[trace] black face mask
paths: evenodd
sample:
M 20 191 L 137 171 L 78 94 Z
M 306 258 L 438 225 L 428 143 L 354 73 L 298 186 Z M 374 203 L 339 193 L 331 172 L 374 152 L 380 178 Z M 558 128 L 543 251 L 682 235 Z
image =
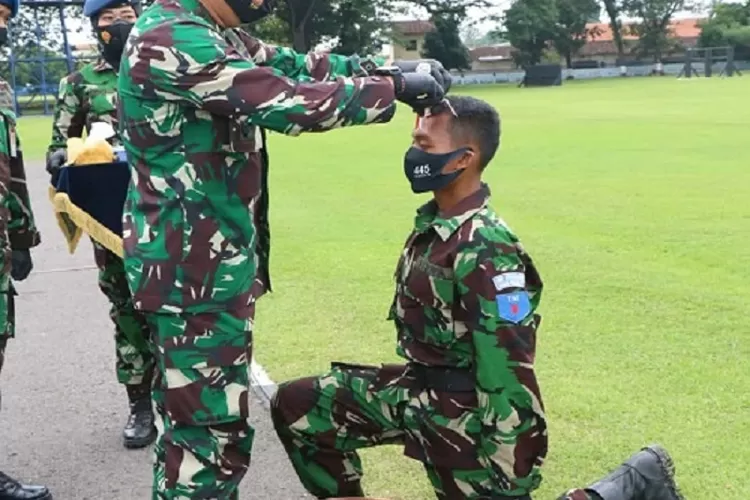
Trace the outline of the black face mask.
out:
M 226 4 L 230 7 L 240 20 L 240 24 L 252 24 L 266 17 L 272 13 L 276 6 L 276 0 L 264 0 L 263 4 L 257 8 L 253 8 L 251 0 L 225 0 Z
M 102 53 L 103 58 L 113 67 L 115 71 L 119 70 L 120 61 L 124 50 L 126 41 L 134 24 L 122 20 L 118 20 L 108 26 L 100 28 L 96 28 L 96 33 Z
M 404 159 L 404 172 L 411 184 L 412 191 L 415 193 L 421 193 L 438 190 L 448 185 L 460 175 L 465 169 L 461 169 L 447 174 L 442 173 L 447 164 L 456 158 L 469 150 L 469 148 L 461 148 L 451 152 L 443 154 L 436 154 L 428 153 L 416 147 L 411 147 L 407 152 Z
M 7 27 L 0 27 L 0 47 L 4 46 L 7 42 L 8 36 L 8 32 Z

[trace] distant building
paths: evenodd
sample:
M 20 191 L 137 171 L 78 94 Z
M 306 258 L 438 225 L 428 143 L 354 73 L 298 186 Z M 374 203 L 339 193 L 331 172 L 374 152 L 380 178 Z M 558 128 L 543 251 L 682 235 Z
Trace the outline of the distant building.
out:
M 418 20 L 392 22 L 392 39 L 391 43 L 392 57 L 396 59 L 419 59 L 424 46 L 424 39 L 426 34 L 434 30 L 434 26 L 430 21 Z M 477 47 L 469 50 L 472 71 L 506 71 L 512 69 L 511 46 L 506 43 L 493 45 Z
M 597 29 L 600 34 L 590 37 L 575 58 L 577 60 L 594 60 L 611 65 L 615 63 L 618 56 L 611 29 L 609 23 L 589 23 L 586 27 L 590 30 Z M 700 24 L 703 18 L 692 18 L 671 21 L 670 28 L 672 32 L 672 37 L 683 47 L 668 56 L 672 57 L 681 57 L 684 53 L 684 49 L 696 46 L 701 29 Z M 629 24 L 623 24 L 622 29 L 626 58 L 631 59 L 629 53 L 637 44 L 638 38 L 630 33 Z
M 434 26 L 430 21 L 418 20 L 410 20 L 408 21 L 398 21 L 392 23 L 392 50 L 394 59 L 414 59 L 421 58 L 421 52 L 424 46 L 425 34 L 434 30 Z
M 514 69 L 514 66 L 511 54 L 512 50 L 512 46 L 508 43 L 477 47 L 469 50 L 471 61 L 471 70 L 482 72 L 507 71 Z

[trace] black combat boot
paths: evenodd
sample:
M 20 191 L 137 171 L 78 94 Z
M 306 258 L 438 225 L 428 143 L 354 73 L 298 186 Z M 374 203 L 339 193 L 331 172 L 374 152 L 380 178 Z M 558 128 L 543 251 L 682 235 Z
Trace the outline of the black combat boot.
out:
M 651 445 L 634 454 L 616 470 L 601 480 L 586 488 L 586 491 L 594 492 L 603 500 L 684 500 L 678 489 L 674 479 L 675 468 L 672 459 L 667 450 L 658 445 Z
M 123 442 L 125 447 L 131 449 L 143 448 L 154 442 L 157 436 L 157 430 L 154 421 L 154 417 L 152 409 L 150 390 L 146 387 L 139 385 L 128 385 L 127 388 L 128 397 L 130 402 L 130 415 L 123 431 Z
M 0 471 L 0 500 L 52 500 L 52 496 L 46 487 L 29 485 L 24 485 L 4 474 Z

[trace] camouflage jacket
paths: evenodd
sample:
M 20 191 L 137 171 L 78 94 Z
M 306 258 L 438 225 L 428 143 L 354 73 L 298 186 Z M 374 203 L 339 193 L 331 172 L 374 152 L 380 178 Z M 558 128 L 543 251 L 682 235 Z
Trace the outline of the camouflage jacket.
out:
M 88 64 L 79 70 L 61 79 L 53 123 L 52 138 L 47 151 L 48 156 L 58 149 L 67 149 L 67 138 L 78 137 L 83 137 L 83 131 L 90 131 L 92 123 L 100 121 L 110 123 L 117 131 L 117 114 L 116 95 L 117 75 L 115 70 L 104 59 L 100 58 L 96 62 Z M 120 145 L 119 137 L 115 136 L 110 142 L 114 145 Z
M 489 454 L 499 456 L 498 463 L 507 463 L 507 456 L 515 454 L 513 471 L 503 470 L 514 487 L 529 492 L 541 479 L 539 470 L 547 451 L 546 423 L 542 399 L 534 371 L 536 332 L 541 319 L 536 312 L 542 292 L 542 282 L 533 263 L 515 236 L 489 205 L 489 188 L 485 186 L 447 213 L 439 213 L 434 200 L 418 209 L 414 230 L 408 239 L 396 270 L 396 292 L 389 316 L 397 326 L 398 342 L 397 353 L 411 362 L 431 366 L 467 368 L 476 379 L 477 404 L 483 425 L 499 429 L 503 442 L 513 447 L 499 446 Z
M 294 136 L 304 132 L 319 132 L 339 127 L 389 121 L 395 113 L 393 84 L 381 77 L 351 77 L 363 72 L 358 59 L 329 55 L 302 55 L 285 48 L 273 47 L 231 31 L 220 30 L 196 0 L 157 0 L 140 16 L 128 40 L 118 82 L 122 137 L 134 175 L 125 204 L 124 238 L 126 268 L 137 309 L 170 312 L 207 312 L 231 309 L 250 312 L 257 269 L 256 255 L 257 233 L 255 213 L 261 193 L 260 127 Z M 329 81 L 320 83 L 306 83 L 315 77 Z
M 3 257 L 0 275 L 0 291 L 6 291 L 9 284 L 11 250 L 29 249 L 40 244 L 40 234 L 35 224 L 28 191 L 21 147 L 16 128 L 16 116 L 12 109 L 13 91 L 7 82 L 0 80 L 0 150 L 0 251 Z

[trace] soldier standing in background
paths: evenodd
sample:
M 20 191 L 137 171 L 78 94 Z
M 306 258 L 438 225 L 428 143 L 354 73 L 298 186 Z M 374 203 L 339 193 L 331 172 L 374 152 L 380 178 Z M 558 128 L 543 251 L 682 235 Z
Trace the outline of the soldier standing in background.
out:
M 48 170 L 53 176 L 66 162 L 67 138 L 82 137 L 84 131 L 89 133 L 94 122 L 109 122 L 117 131 L 117 112 L 116 97 L 117 73 L 127 37 L 138 15 L 138 5 L 127 0 L 85 0 L 83 13 L 91 20 L 99 47 L 99 59 L 62 79 L 54 117 L 52 139 L 48 149 Z M 98 280 L 100 288 L 110 303 L 110 314 L 114 330 L 117 381 L 125 386 L 130 408 L 130 414 L 123 430 L 123 445 L 128 448 L 142 448 L 152 443 L 157 435 L 152 408 L 150 387 L 153 379 L 154 359 L 150 346 L 148 326 L 142 314 L 135 310 L 125 273 L 123 259 L 92 239 L 95 261 L 99 271 Z M 109 141 L 115 146 L 121 146 L 120 138 L 117 134 Z
M 253 289 L 258 271 L 258 233 L 254 216 L 261 190 L 260 127 L 289 135 L 388 121 L 394 116 L 396 99 L 416 107 L 433 105 L 443 98 L 444 91 L 432 75 L 372 68 L 382 76 L 370 76 L 357 57 L 311 54 L 307 56 L 256 41 L 240 40 L 233 28 L 256 21 L 271 10 L 262 0 L 158 0 L 141 15 L 128 41 L 118 81 L 122 136 L 133 175 L 125 206 L 123 237 L 126 271 L 137 308 L 146 314 L 157 350 L 158 370 L 153 393 L 165 430 L 156 442 L 153 499 L 194 498 L 237 499 L 239 484 L 248 467 L 254 432 L 248 425 L 248 367 L 252 350 L 252 331 L 256 294 Z
M 7 82 L 0 80 L 0 255 L 2 259 L 2 269 L 0 273 L 0 373 L 3 367 L 8 339 L 15 337 L 15 317 L 14 298 L 16 294 L 11 280 L 22 281 L 27 278 L 33 267 L 30 249 L 40 244 L 40 234 L 36 228 L 26 183 L 26 178 L 20 141 L 17 134 L 14 107 L 13 91 Z M 0 500 L 51 500 L 52 496 L 44 486 L 24 485 L 0 471 Z M 0 46 L 5 45 L 8 38 L 8 21 L 17 15 L 19 7 L 19 0 L 0 0 Z

